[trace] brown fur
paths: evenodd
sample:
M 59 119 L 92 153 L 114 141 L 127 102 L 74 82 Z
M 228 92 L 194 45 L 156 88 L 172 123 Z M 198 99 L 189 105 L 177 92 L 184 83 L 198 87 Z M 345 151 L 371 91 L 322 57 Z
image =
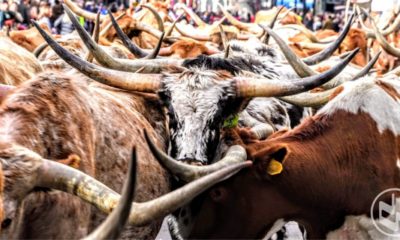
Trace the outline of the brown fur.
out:
M 206 44 L 202 43 L 192 40 L 180 40 L 173 44 L 169 47 L 169 51 L 164 51 L 164 53 L 159 55 L 161 55 L 174 57 L 183 58 L 194 58 L 202 54 L 207 54 L 209 50 L 208 49 L 205 45 Z
M 134 94 L 101 86 L 79 75 L 68 77 L 58 73 L 45 73 L 23 84 L 5 99 L 0 108 L 0 160 L 8 164 L 6 188 L 7 204 L 5 208 L 8 218 L 12 218 L 13 226 L 7 231 L 1 232 L 10 238 L 73 239 L 84 237 L 106 217 L 77 198 L 64 193 L 40 191 L 29 194 L 14 214 L 10 207 L 15 199 L 15 192 L 21 183 L 26 184 L 30 181 L 18 181 L 17 176 L 24 176 L 21 168 L 12 168 L 11 161 L 24 161 L 28 164 L 33 163 L 26 154 L 19 154 L 18 145 L 35 152 L 44 158 L 56 160 L 64 159 L 74 153 L 81 158 L 79 169 L 95 177 L 112 189 L 119 192 L 124 181 L 132 146 L 136 144 L 138 155 L 138 179 L 135 201 L 142 202 L 162 195 L 170 191 L 169 176 L 149 152 L 142 133 L 143 127 L 148 130 L 161 148 L 166 149 L 167 136 L 165 116 L 155 95 Z M 121 237 L 125 238 L 154 239 L 161 225 L 161 219 L 154 219 L 153 223 L 140 228 L 127 227 Z
M 255 23 L 263 23 L 267 22 L 267 23 L 271 22 L 276 13 L 276 12 L 278 8 L 273 8 L 275 9 L 267 10 L 262 10 L 257 12 L 255 16 Z M 280 20 L 280 22 L 282 25 L 293 24 L 302 24 L 300 16 L 292 12 L 290 12 L 285 18 Z M 284 8 L 280 14 L 281 16 L 285 14 L 289 10 L 285 8 Z
M 341 226 L 346 215 L 368 215 L 373 200 L 382 190 L 400 186 L 400 174 L 395 162 L 400 158 L 400 138 L 387 130 L 381 134 L 372 118 L 366 113 L 353 114 L 340 110 L 330 115 L 317 115 L 307 120 L 293 130 L 284 133 L 274 134 L 264 141 L 258 141 L 245 145 L 249 158 L 255 159 L 252 170 L 245 170 L 210 190 L 204 197 L 204 201 L 193 229 L 190 238 L 232 238 L 251 239 L 263 237 L 277 219 L 294 220 L 305 226 L 308 238 L 324 238 L 328 232 Z M 283 163 L 283 170 L 279 175 L 270 176 L 266 170 L 272 158 Z
M 386 83 L 382 81 L 377 81 L 377 85 L 380 87 L 389 95 L 395 100 L 396 100 L 396 101 L 400 99 L 400 95 L 393 87 Z
M 43 70 L 41 66 L 39 62 L 34 55 L 29 52 L 25 49 L 19 46 L 13 42 L 7 37 L 0 37 L 0 83 L 10 85 L 17 85 L 31 78 Z
M 342 53 L 347 52 L 353 50 L 357 48 L 360 48 L 360 50 L 354 58 L 353 57 L 352 63 L 353 63 L 359 66 L 365 66 L 367 63 L 367 44 L 366 35 L 364 31 L 360 29 L 355 28 L 351 28 L 349 32 L 339 48 L 339 52 Z
M 15 31 L 10 32 L 10 36 L 11 40 L 28 50 L 28 51 L 33 52 L 38 46 L 44 42 L 46 42 L 44 40 L 35 27 L 31 28 L 27 30 Z M 47 25 L 43 23 L 39 26 L 43 29 L 48 33 L 51 34 L 51 32 Z

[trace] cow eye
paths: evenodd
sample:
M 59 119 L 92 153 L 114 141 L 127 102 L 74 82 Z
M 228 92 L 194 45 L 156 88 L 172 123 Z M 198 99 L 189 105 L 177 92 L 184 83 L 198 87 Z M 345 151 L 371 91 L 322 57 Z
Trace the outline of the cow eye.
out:
M 11 225 L 12 221 L 10 218 L 5 218 L 7 219 L 4 219 L 1 225 L 2 230 L 3 229 L 6 229 L 7 228 Z

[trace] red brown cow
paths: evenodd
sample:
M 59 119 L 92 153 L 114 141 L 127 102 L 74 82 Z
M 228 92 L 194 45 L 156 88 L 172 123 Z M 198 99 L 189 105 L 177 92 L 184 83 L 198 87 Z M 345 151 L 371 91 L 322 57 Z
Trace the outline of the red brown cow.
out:
M 186 233 L 189 238 L 202 239 L 235 238 L 248 239 L 261 238 L 268 232 L 276 220 L 281 219 L 287 221 L 294 220 L 306 227 L 308 237 L 321 239 L 326 237 L 329 232 L 338 228 L 342 225 L 347 215 L 369 215 L 374 198 L 381 192 L 389 188 L 400 187 L 399 161 L 400 157 L 400 104 L 400 85 L 397 78 L 391 79 L 362 79 L 356 82 L 350 82 L 338 89 L 329 103 L 316 114 L 291 131 L 278 132 L 265 141 L 256 141 L 246 140 L 246 147 L 250 158 L 254 159 L 253 167 L 216 186 L 194 201 L 197 207 L 195 221 L 189 224 L 190 228 Z M 183 223 L 181 227 L 189 227 Z M 384 200 L 390 201 L 389 196 Z M 374 208 L 375 215 L 378 209 Z
M 24 238 L 57 239 L 61 238 L 72 239 L 81 238 L 100 223 L 104 216 L 76 197 L 60 192 L 49 192 L 47 188 L 57 188 L 79 196 L 95 205 L 104 212 L 109 213 L 115 206 L 119 197 L 116 193 L 103 185 L 105 184 L 112 189 L 120 189 L 125 177 L 132 146 L 137 145 L 137 190 L 135 201 L 142 202 L 164 195 L 161 199 L 151 203 L 135 204 L 130 215 L 130 225 L 122 234 L 122 238 L 154 239 L 161 225 L 162 217 L 180 206 L 190 196 L 194 196 L 216 182 L 245 166 L 229 170 L 210 181 L 199 180 L 201 184 L 191 183 L 192 186 L 182 192 L 175 192 L 165 195 L 170 191 L 169 176 L 151 155 L 146 147 L 142 129 L 146 129 L 150 136 L 156 140 L 158 146 L 165 149 L 168 138 L 166 130 L 166 117 L 157 97 L 143 93 L 133 93 L 102 86 L 78 75 L 66 76 L 58 72 L 42 74 L 31 80 L 22 84 L 7 95 L 0 108 L 0 159 L 5 178 L 4 201 L 4 219 L 2 223 L 1 237 L 16 239 Z M 43 167 L 42 158 L 54 160 L 71 165 L 77 165 L 80 171 L 95 177 L 101 182 L 88 189 L 93 182 L 76 177 L 63 183 L 66 178 L 48 168 L 49 163 Z
M 44 42 L 43 37 L 42 39 L 36 28 L 31 28 L 27 30 L 16 31 L 12 31 L 10 32 L 10 36 L 11 40 L 28 50 L 28 51 L 33 52 L 38 46 Z M 41 26 L 45 31 L 49 33 L 51 32 L 47 25 L 48 24 L 41 24 Z

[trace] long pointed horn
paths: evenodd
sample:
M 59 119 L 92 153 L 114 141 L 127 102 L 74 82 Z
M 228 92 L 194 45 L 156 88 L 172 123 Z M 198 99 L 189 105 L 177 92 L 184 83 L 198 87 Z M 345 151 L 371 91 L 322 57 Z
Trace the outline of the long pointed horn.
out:
M 360 49 L 356 49 L 348 56 L 338 64 L 333 67 L 327 71 L 317 75 L 305 78 L 292 80 L 267 80 L 251 78 L 235 78 L 236 90 L 237 91 L 236 96 L 239 97 L 270 97 L 274 96 L 277 97 L 282 96 L 293 95 L 298 93 L 307 91 L 319 86 L 329 81 L 339 74 L 347 65 L 353 58 L 357 53 Z
M 246 161 L 247 156 L 244 148 L 238 145 L 230 147 L 224 158 L 217 162 L 213 164 L 205 166 L 195 166 L 183 163 L 172 158 L 166 154 L 155 145 L 149 136 L 146 130 L 144 132 L 145 138 L 149 147 L 156 159 L 174 175 L 180 179 L 186 182 L 190 182 L 200 178 L 214 172 L 227 166 Z
M 218 26 L 220 31 L 221 39 L 223 47 L 226 53 L 228 46 L 228 39 L 222 25 L 220 23 Z
M 380 57 L 382 51 L 379 51 L 368 63 L 364 68 L 351 79 L 351 81 L 355 80 L 364 76 L 368 74 L 371 69 L 372 69 L 379 58 L 379 55 Z
M 283 97 L 279 97 L 279 99 L 285 102 L 302 107 L 309 107 L 318 108 L 322 106 L 327 103 L 330 99 L 330 97 L 336 90 L 339 86 L 334 88 L 321 92 L 314 93 L 306 92 L 295 95 L 287 96 Z
M 163 32 L 165 31 L 164 28 L 164 23 L 161 17 L 158 13 L 156 9 L 155 9 L 150 5 L 149 5 L 146 4 L 141 6 L 149 10 L 154 16 L 157 22 L 158 28 L 159 31 Z
M 392 24 L 381 32 L 382 36 L 386 36 L 390 34 L 399 29 L 400 25 L 400 14 L 398 14 Z M 366 37 L 369 38 L 375 38 L 377 37 L 375 32 L 369 28 L 365 26 L 364 22 L 362 20 L 361 15 L 359 15 L 359 22 L 360 22 L 362 27 L 366 33 Z M 365 9 L 363 12 L 359 6 L 356 6 L 356 9 L 359 14 L 361 11 L 368 16 L 369 15 L 365 13 Z
M 157 59 L 160 61 L 152 60 L 153 61 L 144 60 L 115 59 L 107 53 L 91 39 L 90 35 L 86 31 L 79 23 L 73 14 L 67 6 L 63 5 L 65 10 L 72 22 L 85 45 L 99 63 L 104 66 L 111 69 L 129 72 L 135 72 L 144 66 L 143 72 L 148 72 L 155 73 L 160 72 L 164 69 L 173 66 L 179 65 L 182 63 L 178 60 L 168 59 Z
M 40 58 L 39 57 L 44 50 L 49 46 L 47 42 L 45 42 L 41 44 L 33 51 L 33 55 L 34 54 L 36 58 Z M 59 43 L 65 43 L 65 41 L 63 40 L 57 39 L 56 41 Z
M 242 30 L 245 30 L 254 33 L 258 34 L 259 32 L 263 30 L 256 24 L 246 23 L 240 21 L 235 18 L 219 3 L 217 3 L 217 5 L 220 9 L 229 22 L 233 25 Z
M 184 11 L 185 13 L 189 15 L 191 19 L 195 22 L 197 26 L 201 27 L 205 27 L 209 25 L 203 21 L 200 17 L 185 5 L 181 5 L 183 6 L 181 7 Z
M 66 4 L 73 12 L 79 16 L 86 18 L 84 19 L 95 21 L 96 17 L 96 14 L 94 13 L 92 13 L 82 9 L 70 0 L 64 0 L 64 4 Z M 104 16 L 100 16 L 100 22 L 102 22 L 106 19 L 105 18 Z
M 274 17 L 269 25 L 270 29 L 273 29 L 277 20 L 279 16 L 279 15 L 284 8 L 284 6 L 282 6 L 277 9 L 277 13 L 274 16 Z M 269 44 L 269 40 L 270 38 L 269 34 L 266 33 L 265 38 L 263 42 L 267 45 Z
M 96 16 L 96 19 L 92 36 L 93 41 L 96 43 L 100 42 L 99 41 L 100 25 L 100 12 L 99 10 Z M 93 56 L 90 52 L 86 54 L 86 59 L 88 62 L 92 62 L 93 60 Z
M 371 24 L 372 26 L 377 40 L 384 50 L 390 54 L 397 57 L 400 57 L 400 49 L 393 47 L 385 38 L 379 30 L 375 22 L 372 18 L 366 11 L 362 9 L 362 11 L 364 11 L 365 15 L 366 13 L 369 19 L 370 17 Z
M 200 41 L 211 41 L 211 39 L 210 35 L 199 33 L 197 32 L 199 31 L 187 31 L 183 28 L 181 26 L 178 22 L 175 26 L 175 29 L 183 36 L 194 39 Z
M 323 50 L 320 52 L 316 54 L 301 60 L 308 65 L 314 65 L 330 57 L 339 47 L 347 35 L 350 29 L 353 22 L 354 16 L 355 18 L 355 13 L 353 13 L 350 18 L 342 32 L 337 39 Z
M 181 13 L 173 22 L 167 31 L 165 35 L 165 38 L 169 37 L 172 33 L 174 28 L 175 28 L 177 22 L 181 20 L 185 13 Z
M 37 171 L 39 177 L 35 186 L 55 189 L 71 193 L 92 204 L 105 213 L 110 213 L 115 207 L 121 196 L 97 180 L 75 169 L 53 161 L 43 160 L 42 164 Z M 129 218 L 129 224 L 136 226 L 143 226 L 172 212 L 191 201 L 195 197 L 210 187 L 219 182 L 228 178 L 244 168 L 251 166 L 251 161 L 243 162 L 222 169 L 197 180 L 187 184 L 181 188 L 155 199 L 145 202 L 138 203 L 134 202 L 131 208 Z
M 162 78 L 160 74 L 137 74 L 133 73 L 127 74 L 123 72 L 107 69 L 85 61 L 78 57 L 70 53 L 62 47 L 54 40 L 34 21 L 31 21 L 49 45 L 62 59 L 85 75 L 101 83 L 115 87 L 133 91 L 148 92 L 156 92 L 160 87 Z
M 137 163 L 136 158 L 136 149 L 134 148 L 131 155 L 132 157 L 128 167 L 127 178 L 123 186 L 122 190 L 122 194 L 117 206 L 101 225 L 94 230 L 90 235 L 84 238 L 86 240 L 99 240 L 114 239 L 118 238 L 124 227 L 128 219 L 132 204 L 133 201 L 136 184 Z
M 268 33 L 275 41 L 278 45 L 282 51 L 289 63 L 300 77 L 308 77 L 317 74 L 317 73 L 308 66 L 299 58 L 296 55 L 285 42 L 282 38 L 271 29 L 267 26 L 262 26 L 262 25 L 259 27 L 263 27 Z
M 317 39 L 313 32 L 312 32 L 308 29 L 303 26 L 298 25 L 294 24 L 287 24 L 289 25 L 284 25 L 277 28 L 277 30 L 280 29 L 285 29 L 290 28 L 288 29 L 293 29 L 297 30 L 301 32 L 309 39 L 313 42 L 316 43 L 320 43 L 320 40 Z
M 99 35 L 101 36 L 99 37 L 105 37 L 110 29 L 111 29 L 112 25 L 112 22 L 109 22 L 101 31 Z M 117 21 L 126 15 L 125 11 L 124 13 L 122 13 L 115 18 L 115 21 Z
M 150 53 L 142 49 L 133 42 L 129 38 L 122 30 L 119 26 L 117 22 L 114 18 L 110 11 L 109 14 L 112 24 L 115 29 L 118 36 L 122 41 L 124 45 L 131 53 L 135 55 L 135 57 L 140 58 L 152 59 L 156 58 L 160 50 L 164 35 L 164 32 L 161 36 L 155 49 Z
M 109 16 L 111 20 L 112 25 L 116 31 L 116 32 L 118 36 L 121 40 L 124 45 L 135 57 L 139 58 L 143 58 L 147 56 L 149 54 L 144 50 L 142 49 L 133 42 L 132 41 L 122 30 L 119 26 L 117 22 L 114 18 L 111 12 L 109 12 Z

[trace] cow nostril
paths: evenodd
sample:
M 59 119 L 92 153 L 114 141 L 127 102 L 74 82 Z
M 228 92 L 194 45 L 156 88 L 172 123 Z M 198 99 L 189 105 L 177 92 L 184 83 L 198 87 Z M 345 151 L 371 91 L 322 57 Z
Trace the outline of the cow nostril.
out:
M 8 218 L 4 219 L 1 225 L 1 228 L 4 229 L 8 228 L 11 224 L 12 223 L 12 219 Z

